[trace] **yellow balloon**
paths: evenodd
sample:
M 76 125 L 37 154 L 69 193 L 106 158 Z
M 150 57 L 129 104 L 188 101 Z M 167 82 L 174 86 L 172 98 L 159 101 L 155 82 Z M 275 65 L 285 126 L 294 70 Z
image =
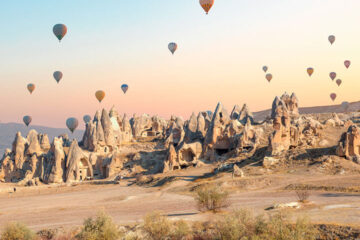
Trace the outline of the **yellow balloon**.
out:
M 95 95 L 98 101 L 100 102 L 104 99 L 105 95 L 105 92 L 101 90 L 100 90 L 96 92 Z

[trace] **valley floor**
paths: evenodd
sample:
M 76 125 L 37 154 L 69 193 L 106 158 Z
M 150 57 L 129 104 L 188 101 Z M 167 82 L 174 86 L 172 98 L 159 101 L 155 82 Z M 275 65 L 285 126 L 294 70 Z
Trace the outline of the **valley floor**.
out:
M 103 210 L 112 216 L 117 224 L 124 224 L 141 221 L 144 215 L 155 210 L 160 210 L 173 219 L 204 220 L 213 217 L 210 213 L 199 213 L 190 190 L 195 186 L 209 180 L 197 179 L 202 175 L 211 171 L 214 167 L 210 165 L 200 168 L 192 168 L 172 173 L 177 179 L 159 187 L 149 186 L 138 186 L 132 183 L 133 179 L 125 180 L 116 185 L 110 184 L 97 185 L 83 184 L 71 186 L 49 186 L 45 185 L 33 187 L 16 187 L 18 191 L 12 192 L 15 185 L 0 183 L 0 226 L 11 221 L 18 221 L 24 223 L 34 230 L 39 230 L 47 228 L 69 228 L 83 224 L 84 219 L 94 215 L 99 211 Z M 297 201 L 295 193 L 289 186 L 301 184 L 318 188 L 311 191 L 310 204 L 301 209 L 291 211 L 294 216 L 306 215 L 315 223 L 331 223 L 360 226 L 360 179 L 359 174 L 353 175 L 329 175 L 315 174 L 305 171 L 298 170 L 294 172 L 280 172 L 271 174 L 235 179 L 231 179 L 231 173 L 222 173 L 210 181 L 218 181 L 231 192 L 231 205 L 227 211 L 237 208 L 248 208 L 259 214 L 272 213 L 264 209 L 278 203 L 285 203 Z

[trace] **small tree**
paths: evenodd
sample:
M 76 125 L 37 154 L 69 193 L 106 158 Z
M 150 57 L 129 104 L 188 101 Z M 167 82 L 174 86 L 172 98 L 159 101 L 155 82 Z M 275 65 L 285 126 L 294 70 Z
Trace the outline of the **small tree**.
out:
M 15 222 L 11 223 L 9 223 L 5 228 L 1 235 L 1 240 L 36 240 L 35 235 L 28 227 L 23 224 Z
M 211 185 L 205 185 L 200 187 L 196 190 L 196 194 L 195 198 L 197 202 L 199 210 L 201 211 L 205 210 L 209 210 L 215 212 L 219 211 L 219 210 L 228 206 L 229 206 L 228 197 L 229 197 L 229 193 L 218 186 L 214 184 L 209 184 Z
M 107 215 L 103 212 L 100 212 L 95 219 L 90 218 L 86 219 L 80 233 L 76 236 L 77 239 L 84 240 L 99 240 L 97 239 L 106 240 L 117 240 L 120 235 L 118 228 L 113 221 L 111 217 Z

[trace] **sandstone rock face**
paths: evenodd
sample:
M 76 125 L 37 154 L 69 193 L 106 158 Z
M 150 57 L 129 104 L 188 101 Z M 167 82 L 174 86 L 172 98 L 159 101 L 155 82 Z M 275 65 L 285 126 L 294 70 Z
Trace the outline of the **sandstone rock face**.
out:
M 63 142 L 61 138 L 56 138 L 55 136 L 51 149 L 51 167 L 50 173 L 46 180 L 47 183 L 60 183 L 64 182 L 64 177 L 65 179 L 64 173 L 66 168 L 65 161 L 65 153 L 63 147 Z
M 247 105 L 248 104 L 244 104 L 239 114 L 238 120 L 239 120 L 242 125 L 245 125 L 249 120 L 252 125 L 254 122 L 253 115 L 251 111 L 249 109 Z
M 337 147 L 336 152 L 338 156 L 342 157 L 346 157 L 346 159 L 352 160 L 357 163 L 360 158 L 360 133 L 359 128 L 355 125 L 353 125 L 348 128 L 347 132 L 343 133 Z
M 230 122 L 230 119 L 226 110 L 221 103 L 218 103 L 211 122 L 205 137 L 204 145 L 205 149 L 210 150 L 220 149 L 225 150 L 230 148 L 230 143 L 229 136 L 225 135 L 224 133 L 227 126 Z
M 274 132 L 270 135 L 269 140 L 269 144 L 268 151 L 272 156 L 281 155 L 285 151 L 287 151 L 291 147 L 295 147 L 298 145 L 299 137 L 299 130 L 296 126 L 292 125 L 288 109 L 286 105 L 280 104 L 276 108 L 274 112 L 273 123 Z
M 167 172 L 175 170 L 181 168 L 177 158 L 177 154 L 174 146 L 171 144 L 169 147 L 166 159 L 165 159 L 163 171 L 164 173 Z
M 240 106 L 239 105 L 235 105 L 233 108 L 232 113 L 231 111 L 230 117 L 232 120 L 236 120 L 239 119 L 240 114 L 241 110 Z
M 133 130 L 127 117 L 124 115 L 122 119 L 118 116 L 118 114 L 114 108 L 112 108 L 109 115 L 105 109 L 103 109 L 101 114 L 97 111 L 94 118 L 91 122 L 86 125 L 86 129 L 83 137 L 82 144 L 85 149 L 96 152 L 101 151 L 105 151 L 105 147 L 110 152 L 116 149 L 121 143 L 126 142 L 130 142 L 133 138 L 132 134 Z
M 170 121 L 167 132 L 167 137 L 165 141 L 165 147 L 168 148 L 170 144 L 171 145 L 177 146 L 179 144 L 183 141 L 185 137 L 184 124 L 183 120 L 179 117 L 175 119 L 173 117 Z
M 298 117 L 299 115 L 298 105 L 299 103 L 295 93 L 291 93 L 293 94 L 290 96 L 286 93 L 284 93 L 280 98 L 276 97 L 273 102 L 272 107 L 271 118 L 275 118 L 276 113 L 276 109 L 280 106 L 281 106 L 287 110 L 289 117 Z
M 237 147 L 236 147 L 239 153 L 245 153 L 245 152 L 253 154 L 256 150 L 260 142 L 259 141 L 259 137 L 257 132 L 254 128 L 250 123 L 250 121 L 248 121 L 245 126 L 242 133 L 237 137 Z
M 66 167 L 66 171 L 65 176 L 66 182 L 70 182 L 84 180 L 91 178 L 93 175 L 93 169 L 91 164 L 90 163 L 89 158 L 78 145 L 77 141 L 75 140 L 74 139 L 70 147 L 69 152 L 67 156 Z

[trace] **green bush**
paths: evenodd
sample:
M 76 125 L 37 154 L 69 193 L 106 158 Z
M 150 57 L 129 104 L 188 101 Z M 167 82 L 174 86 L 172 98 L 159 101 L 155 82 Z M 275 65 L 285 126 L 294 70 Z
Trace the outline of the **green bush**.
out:
M 197 202 L 198 207 L 200 211 L 207 210 L 213 211 L 216 212 L 228 206 L 229 204 L 228 200 L 229 194 L 228 192 L 222 189 L 218 185 L 212 184 L 208 185 L 205 185 L 200 187 L 196 190 L 196 194 L 195 199 Z
M 23 224 L 15 222 L 11 223 L 9 223 L 5 228 L 1 235 L 1 240 L 34 240 L 36 239 L 36 235 L 26 226 Z
M 76 238 L 82 240 L 116 240 L 120 237 L 120 233 L 117 226 L 116 225 L 113 221 L 111 217 L 102 212 L 100 212 L 95 219 L 89 218 L 85 220 L 82 228 L 79 234 L 76 235 Z
M 144 224 L 143 228 L 151 240 L 165 240 L 170 236 L 171 232 L 171 223 L 168 219 L 168 218 L 164 216 L 159 212 L 152 212 L 154 213 L 147 214 L 144 219 Z

